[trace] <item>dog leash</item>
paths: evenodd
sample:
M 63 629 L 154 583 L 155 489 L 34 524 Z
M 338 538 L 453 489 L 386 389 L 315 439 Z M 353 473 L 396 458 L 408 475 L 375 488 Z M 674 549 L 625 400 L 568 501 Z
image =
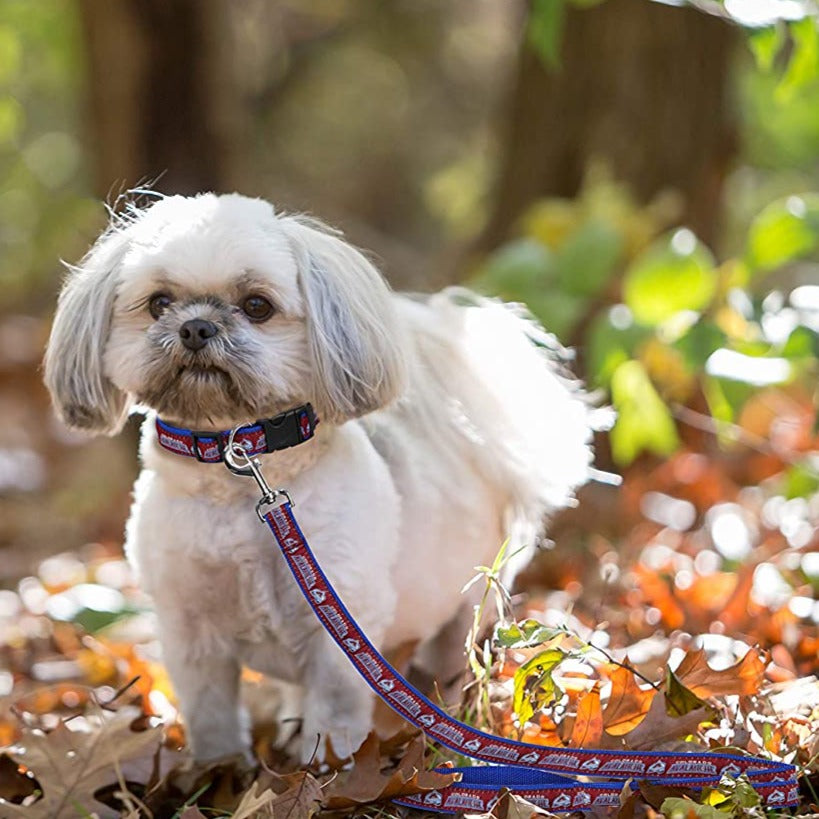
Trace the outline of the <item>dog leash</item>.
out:
M 254 477 L 262 494 L 256 506 L 257 516 L 269 527 L 295 580 L 320 622 L 375 693 L 405 720 L 456 753 L 490 764 L 483 766 L 435 769 L 442 773 L 457 773 L 460 781 L 446 787 L 393 801 L 406 806 L 446 813 L 491 810 L 500 790 L 506 788 L 540 807 L 554 811 L 586 811 L 597 807 L 619 806 L 623 783 L 628 779 L 649 780 L 654 784 L 683 786 L 695 789 L 718 785 L 722 777 L 746 776 L 767 808 L 797 806 L 799 797 L 794 766 L 757 757 L 703 752 L 679 753 L 557 748 L 534 745 L 485 733 L 451 717 L 412 686 L 386 661 L 367 638 L 336 593 L 313 554 L 293 514 L 293 502 L 285 490 L 272 490 L 262 474 L 260 462 L 231 436 L 225 450 L 224 462 L 233 473 Z M 580 781 L 574 777 L 606 778 L 610 781 Z

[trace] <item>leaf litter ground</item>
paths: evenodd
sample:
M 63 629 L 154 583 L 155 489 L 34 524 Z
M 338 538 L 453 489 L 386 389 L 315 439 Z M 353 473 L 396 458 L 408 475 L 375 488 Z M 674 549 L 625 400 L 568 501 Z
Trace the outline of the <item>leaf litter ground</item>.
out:
M 774 466 L 753 455 L 722 464 L 685 450 L 659 466 L 634 468 L 620 491 L 590 486 L 577 510 L 553 522 L 554 548 L 541 551 L 511 600 L 495 584 L 490 566 L 478 580 L 487 584 L 487 609 L 496 601 L 506 618 L 495 631 L 478 624 L 470 637 L 466 684 L 451 706 L 454 712 L 484 729 L 534 743 L 569 747 L 674 750 L 731 748 L 793 763 L 801 772 L 802 815 L 819 814 L 819 682 L 819 608 L 816 604 L 817 509 L 778 493 Z M 183 759 L 184 729 L 178 720 L 172 688 L 159 659 L 152 613 L 116 548 L 97 546 L 43 560 L 39 570 L 0 596 L 0 819 L 82 817 L 200 817 L 421 816 L 389 804 L 388 798 L 438 785 L 429 767 L 458 759 L 409 731 L 380 744 L 373 737 L 357 755 L 352 770 L 302 771 L 288 756 L 279 718 L 287 709 L 286 698 L 257 675 L 246 671 L 243 684 L 254 719 L 258 770 L 230 763 L 196 768 Z M 632 781 L 623 790 L 618 816 L 664 815 L 721 819 L 764 814 L 751 790 L 741 781 L 698 796 Z M 544 813 L 508 793 L 493 808 L 494 817 L 532 817 Z M 740 560 L 722 554 L 720 541 L 730 529 L 738 539 L 753 530 L 754 548 Z M 676 501 L 690 505 L 694 517 L 683 526 L 673 519 Z M 789 532 L 804 532 L 808 523 L 814 534 L 795 543 Z

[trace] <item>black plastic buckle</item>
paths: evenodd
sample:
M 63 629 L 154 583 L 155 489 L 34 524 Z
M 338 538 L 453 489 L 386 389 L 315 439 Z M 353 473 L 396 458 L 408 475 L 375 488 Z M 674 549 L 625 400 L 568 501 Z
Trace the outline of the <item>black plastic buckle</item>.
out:
M 220 433 L 190 431 L 191 436 L 193 440 L 193 454 L 196 460 L 202 463 L 215 463 L 224 460 L 224 452 L 225 446 Z M 205 439 L 211 441 L 215 441 L 219 454 L 219 458 L 217 461 L 211 460 L 207 460 L 200 455 L 199 442 Z
M 268 452 L 281 450 L 295 446 L 307 440 L 313 436 L 316 424 L 315 412 L 310 404 L 307 404 L 285 412 L 271 419 L 264 419 L 257 421 L 263 428 Z M 306 422 L 306 429 L 302 429 L 302 417 Z

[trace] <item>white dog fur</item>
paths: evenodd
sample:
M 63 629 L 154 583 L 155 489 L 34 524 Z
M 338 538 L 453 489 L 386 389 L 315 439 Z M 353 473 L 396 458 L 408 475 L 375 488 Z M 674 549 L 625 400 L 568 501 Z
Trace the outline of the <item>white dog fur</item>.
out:
M 241 664 L 302 686 L 302 758 L 311 758 L 321 736 L 342 759 L 358 746 L 372 725 L 373 697 L 307 607 L 253 508 L 258 494 L 255 482 L 231 475 L 221 464 L 203 464 L 162 450 L 155 441 L 154 415 L 189 429 L 222 430 L 311 401 L 321 421 L 312 441 L 261 458 L 269 484 L 289 488 L 301 527 L 332 582 L 373 643 L 385 649 L 431 641 L 465 604 L 458 592 L 477 566 L 491 561 L 507 535 L 532 543 L 546 513 L 567 504 L 589 474 L 589 409 L 581 391 L 559 374 L 546 334 L 534 323 L 499 303 L 454 288 L 426 298 L 393 294 L 370 262 L 329 228 L 303 217 L 278 214 L 268 202 L 235 195 L 158 198 L 154 205 L 118 216 L 68 278 L 61 296 L 45 361 L 46 381 L 60 416 L 71 426 L 108 434 L 117 433 L 133 404 L 148 408 L 140 447 L 144 468 L 136 483 L 125 549 L 155 604 L 164 654 L 188 728 L 192 753 L 200 761 L 249 752 L 249 733 L 237 697 Z M 193 353 L 181 344 L 178 328 L 191 317 L 213 321 L 220 331 L 203 349 Z M 248 295 L 262 296 L 276 307 L 271 319 L 252 323 L 238 307 Z M 149 312 L 150 298 L 161 292 L 171 301 L 157 320 Z

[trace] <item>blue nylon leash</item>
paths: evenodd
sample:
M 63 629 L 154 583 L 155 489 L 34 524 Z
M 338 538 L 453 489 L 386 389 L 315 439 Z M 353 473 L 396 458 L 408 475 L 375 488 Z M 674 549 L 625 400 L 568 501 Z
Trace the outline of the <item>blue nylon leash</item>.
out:
M 379 653 L 358 626 L 324 574 L 293 515 L 291 498 L 284 490 L 271 490 L 261 473 L 259 462 L 229 441 L 224 458 L 231 471 L 254 477 L 263 494 L 255 509 L 260 519 L 268 525 L 299 588 L 324 627 L 376 694 L 405 720 L 424 731 L 429 737 L 460 754 L 489 764 L 482 766 L 437 769 L 441 773 L 457 773 L 461 779 L 454 785 L 393 801 L 412 807 L 451 813 L 467 810 L 488 811 L 504 787 L 542 808 L 558 811 L 580 811 L 619 805 L 623 783 L 629 779 L 648 780 L 654 784 L 684 786 L 697 790 L 718 785 L 722 777 L 747 777 L 767 808 L 797 806 L 799 798 L 795 767 L 757 757 L 704 752 L 678 753 L 542 747 L 492 735 L 455 720 L 408 683 Z M 594 777 L 594 782 L 576 780 L 577 776 Z

